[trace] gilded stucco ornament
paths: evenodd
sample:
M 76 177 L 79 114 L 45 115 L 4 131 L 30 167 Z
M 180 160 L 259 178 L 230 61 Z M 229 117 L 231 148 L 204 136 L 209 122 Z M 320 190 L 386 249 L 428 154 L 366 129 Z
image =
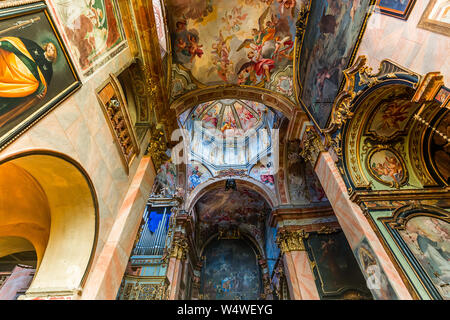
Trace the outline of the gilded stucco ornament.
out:
M 169 160 L 169 156 L 166 153 L 168 146 L 164 134 L 164 132 L 161 125 L 157 125 L 156 127 L 152 128 L 151 133 L 150 141 L 147 150 L 148 154 L 152 157 L 153 163 L 156 170 L 161 167 L 161 166 L 165 161 Z
M 326 151 L 319 134 L 315 131 L 313 127 L 308 127 L 305 131 L 303 142 L 303 148 L 301 152 L 300 151 L 300 156 L 311 163 L 312 167 L 314 167 L 321 152 Z
M 310 235 L 303 230 L 296 230 L 294 231 L 281 231 L 277 237 L 276 242 L 280 249 L 283 254 L 287 252 L 294 251 L 306 251 L 304 241 Z
M 169 257 L 171 258 L 175 258 L 178 260 L 185 260 L 187 255 L 188 249 L 188 244 L 185 238 L 178 238 L 180 239 L 175 239 L 172 243 L 169 253 Z

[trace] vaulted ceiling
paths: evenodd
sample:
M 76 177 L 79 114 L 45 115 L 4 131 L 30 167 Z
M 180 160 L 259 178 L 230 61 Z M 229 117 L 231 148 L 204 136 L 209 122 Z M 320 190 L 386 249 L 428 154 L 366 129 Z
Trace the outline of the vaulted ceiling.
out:
M 282 94 L 295 101 L 293 93 L 293 66 L 295 34 L 295 25 L 301 1 L 271 0 L 267 1 L 255 0 L 168 0 L 166 2 L 168 18 L 168 27 L 171 40 L 172 54 L 172 81 L 171 100 L 176 99 L 189 91 L 210 86 L 229 84 L 265 88 Z

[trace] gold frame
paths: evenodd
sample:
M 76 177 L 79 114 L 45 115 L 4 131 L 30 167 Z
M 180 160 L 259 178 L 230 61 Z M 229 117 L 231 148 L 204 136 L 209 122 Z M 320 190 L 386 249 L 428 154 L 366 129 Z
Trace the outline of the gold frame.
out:
M 377 146 L 370 150 L 366 158 L 365 164 L 367 170 L 372 177 L 377 181 L 385 185 L 399 189 L 399 188 L 407 183 L 409 177 L 405 161 L 399 153 L 394 149 L 389 146 L 381 145 L 382 146 Z M 403 176 L 399 182 L 394 181 L 390 182 L 385 181 L 380 178 L 374 173 L 372 168 L 370 165 L 370 161 L 373 155 L 378 152 L 382 151 L 384 150 L 389 151 L 395 155 L 399 160 L 402 167 L 403 172 L 404 172 Z
M 430 0 L 418 23 L 417 27 L 437 33 L 447 36 L 449 36 L 450 32 L 450 24 L 436 21 L 428 18 L 437 1 L 438 0 Z

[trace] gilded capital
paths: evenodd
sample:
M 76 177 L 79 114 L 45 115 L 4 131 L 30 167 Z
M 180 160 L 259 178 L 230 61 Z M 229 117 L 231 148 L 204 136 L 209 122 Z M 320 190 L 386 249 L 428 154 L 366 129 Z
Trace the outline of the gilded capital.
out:
M 175 258 L 178 260 L 185 260 L 187 255 L 188 249 L 188 245 L 186 240 L 181 238 L 182 239 L 177 239 L 173 241 L 170 251 L 170 253 L 169 257 L 171 258 Z
M 295 231 L 284 231 L 278 234 L 277 239 L 277 244 L 282 252 L 283 253 L 294 251 L 305 251 L 304 239 L 308 238 L 309 234 L 302 230 L 297 230 Z
M 324 146 L 318 133 L 314 129 L 313 127 L 310 127 L 305 130 L 305 134 L 303 140 L 303 148 L 301 152 L 300 151 L 300 156 L 311 163 L 312 167 L 314 167 L 321 152 L 326 151 Z

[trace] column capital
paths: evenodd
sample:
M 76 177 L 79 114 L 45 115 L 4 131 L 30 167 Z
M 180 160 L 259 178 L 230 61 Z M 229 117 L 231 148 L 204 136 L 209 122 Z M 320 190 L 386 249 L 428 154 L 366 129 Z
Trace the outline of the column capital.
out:
M 287 252 L 294 251 L 305 251 L 304 239 L 308 238 L 309 234 L 303 230 L 296 230 L 292 231 L 284 230 L 278 234 L 276 242 L 280 249 L 283 254 Z
M 303 147 L 300 153 L 300 157 L 301 156 L 306 160 L 310 162 L 313 168 L 314 168 L 320 153 L 326 151 L 319 134 L 317 132 L 313 126 L 307 127 L 303 136 L 302 143 Z
M 169 251 L 169 257 L 171 258 L 175 258 L 178 260 L 185 260 L 188 252 L 188 244 L 185 238 L 179 238 L 173 240 L 171 247 Z

